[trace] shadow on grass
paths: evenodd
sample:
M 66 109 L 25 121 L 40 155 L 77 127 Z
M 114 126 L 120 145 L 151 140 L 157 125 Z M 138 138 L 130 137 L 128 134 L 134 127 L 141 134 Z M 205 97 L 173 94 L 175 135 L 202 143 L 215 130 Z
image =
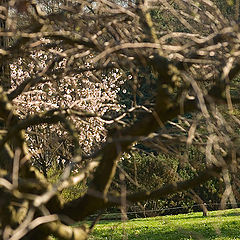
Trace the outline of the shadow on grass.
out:
M 230 210 L 225 210 L 209 211 L 207 217 L 204 216 L 199 213 L 180 214 L 178 215 L 168 215 L 143 218 L 129 218 L 129 221 L 143 221 L 168 220 L 172 221 L 173 220 L 177 220 L 181 219 L 182 220 L 187 219 L 191 220 L 192 219 L 201 219 L 212 218 L 221 217 L 236 216 L 240 216 L 240 209 L 228 209 Z M 121 222 L 120 221 L 119 219 L 104 219 L 104 218 L 97 223 L 100 224 L 105 224 L 117 222 Z
M 206 216 L 181 216 L 181 220 L 188 219 L 188 220 L 193 219 L 199 219 L 197 218 L 201 219 L 214 218 L 224 217 L 235 216 L 240 216 L 240 215 L 239 211 L 238 213 L 225 213 L 214 215 L 209 214 L 206 218 Z M 180 218 L 170 218 L 168 219 L 172 221 L 176 220 L 180 220 Z
M 142 221 L 140 222 L 162 221 L 177 221 L 182 220 L 201 219 L 217 218 L 221 217 L 238 216 L 240 216 L 240 212 L 222 212 L 224 213 L 220 213 L 213 215 L 211 215 L 211 213 L 206 217 L 207 216 L 196 215 L 194 216 L 190 214 L 191 215 L 182 215 L 181 213 L 179 218 L 178 215 L 168 215 L 167 217 L 165 216 L 159 216 L 151 218 L 138 218 L 128 220 L 131 222 L 135 222 Z M 116 223 L 121 223 L 121 221 L 119 220 L 101 220 L 97 223 L 101 225 Z

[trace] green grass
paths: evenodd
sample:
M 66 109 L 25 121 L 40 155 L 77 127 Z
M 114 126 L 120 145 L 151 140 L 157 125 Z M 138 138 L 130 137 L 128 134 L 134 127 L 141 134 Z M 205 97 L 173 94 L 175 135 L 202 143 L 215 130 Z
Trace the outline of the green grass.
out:
M 120 240 L 126 239 L 130 240 L 134 239 L 143 240 L 184 240 L 197 239 L 232 240 L 240 240 L 240 209 L 233 209 L 231 210 L 217 211 L 209 212 L 207 217 L 203 217 L 201 213 L 182 214 L 169 216 L 165 216 L 150 218 L 135 219 L 124 222 L 118 221 L 100 221 L 96 226 L 90 238 L 92 240 Z

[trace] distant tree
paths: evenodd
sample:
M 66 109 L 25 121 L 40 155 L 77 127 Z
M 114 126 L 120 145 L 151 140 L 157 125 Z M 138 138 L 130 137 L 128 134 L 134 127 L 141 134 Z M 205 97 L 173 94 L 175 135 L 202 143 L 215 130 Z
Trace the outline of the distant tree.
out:
M 6 239 L 49 239 L 52 235 L 60 239 L 87 239 L 92 229 L 85 225 L 73 227 L 74 223 L 83 221 L 92 215 L 114 206 L 120 206 L 124 215 L 128 205 L 148 200 L 167 199 L 167 195 L 192 189 L 214 178 L 220 178 L 225 185 L 221 201 L 221 208 L 229 203 L 235 206 L 239 185 L 239 97 L 236 93 L 239 89 L 237 78 L 240 70 L 239 59 L 239 27 L 237 22 L 225 16 L 212 1 L 158 1 L 80 1 L 42 1 L 11 1 L 1 8 L 7 13 L 0 17 L 10 23 L 8 29 L 0 32 L 2 39 L 11 38 L 11 42 L 6 46 L 1 46 L 0 57 L 1 64 L 8 63 L 11 70 L 11 88 L 0 87 L 0 118 L 3 123 L 0 130 L 0 214 L 1 238 Z M 121 169 L 123 157 L 131 151 L 135 151 L 139 145 L 153 149 L 162 155 L 172 155 L 177 162 L 177 166 L 190 169 L 188 178 L 184 179 L 180 174 L 173 178 L 173 182 L 145 186 L 150 188 L 128 191 L 127 181 L 132 181 L 129 174 Z M 54 165 L 61 158 L 67 160 L 61 175 L 56 181 L 50 181 L 47 177 L 50 168 L 42 164 Z M 63 202 L 59 193 L 82 182 L 85 184 L 77 198 L 68 202 Z M 166 161 L 160 163 L 161 173 L 175 173 L 170 170 L 176 167 L 167 156 Z M 145 180 L 158 179 L 159 173 L 152 174 L 153 168 Z M 128 94 L 130 101 L 123 102 L 124 94 Z M 192 157 L 189 153 L 191 149 L 195 149 Z M 117 171 L 118 181 L 113 180 Z M 195 161 L 201 155 L 201 161 Z

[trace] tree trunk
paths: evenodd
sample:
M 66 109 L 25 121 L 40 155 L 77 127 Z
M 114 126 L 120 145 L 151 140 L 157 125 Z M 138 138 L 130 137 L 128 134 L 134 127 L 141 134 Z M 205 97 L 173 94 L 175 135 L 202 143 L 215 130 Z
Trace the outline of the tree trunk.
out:
M 6 57 L 3 62 L 0 63 L 0 85 L 5 91 L 9 90 L 11 86 L 10 69 L 8 61 Z M 3 12 L 0 14 L 3 14 L 6 18 L 0 18 L 0 31 L 5 32 L 3 31 L 7 31 L 7 26 L 6 21 L 7 15 L 7 14 Z M 1 36 L 0 39 L 0 49 L 6 49 L 8 46 L 8 37 L 4 36 Z M 8 1 L 10 0 L 0 0 L 0 4 L 5 7 L 8 8 Z

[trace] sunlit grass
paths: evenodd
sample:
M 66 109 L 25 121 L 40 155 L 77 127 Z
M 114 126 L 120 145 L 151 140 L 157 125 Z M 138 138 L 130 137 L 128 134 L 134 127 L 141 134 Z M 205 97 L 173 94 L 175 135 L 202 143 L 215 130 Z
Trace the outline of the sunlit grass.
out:
M 164 216 L 151 218 L 133 219 L 125 222 L 117 221 L 102 221 L 96 225 L 92 235 L 89 239 L 94 240 L 133 239 L 144 240 L 184 240 L 197 239 L 232 240 L 240 240 L 240 209 L 233 209 L 231 210 L 217 211 L 209 212 L 207 217 L 203 217 L 201 213 L 182 214 L 169 216 Z

